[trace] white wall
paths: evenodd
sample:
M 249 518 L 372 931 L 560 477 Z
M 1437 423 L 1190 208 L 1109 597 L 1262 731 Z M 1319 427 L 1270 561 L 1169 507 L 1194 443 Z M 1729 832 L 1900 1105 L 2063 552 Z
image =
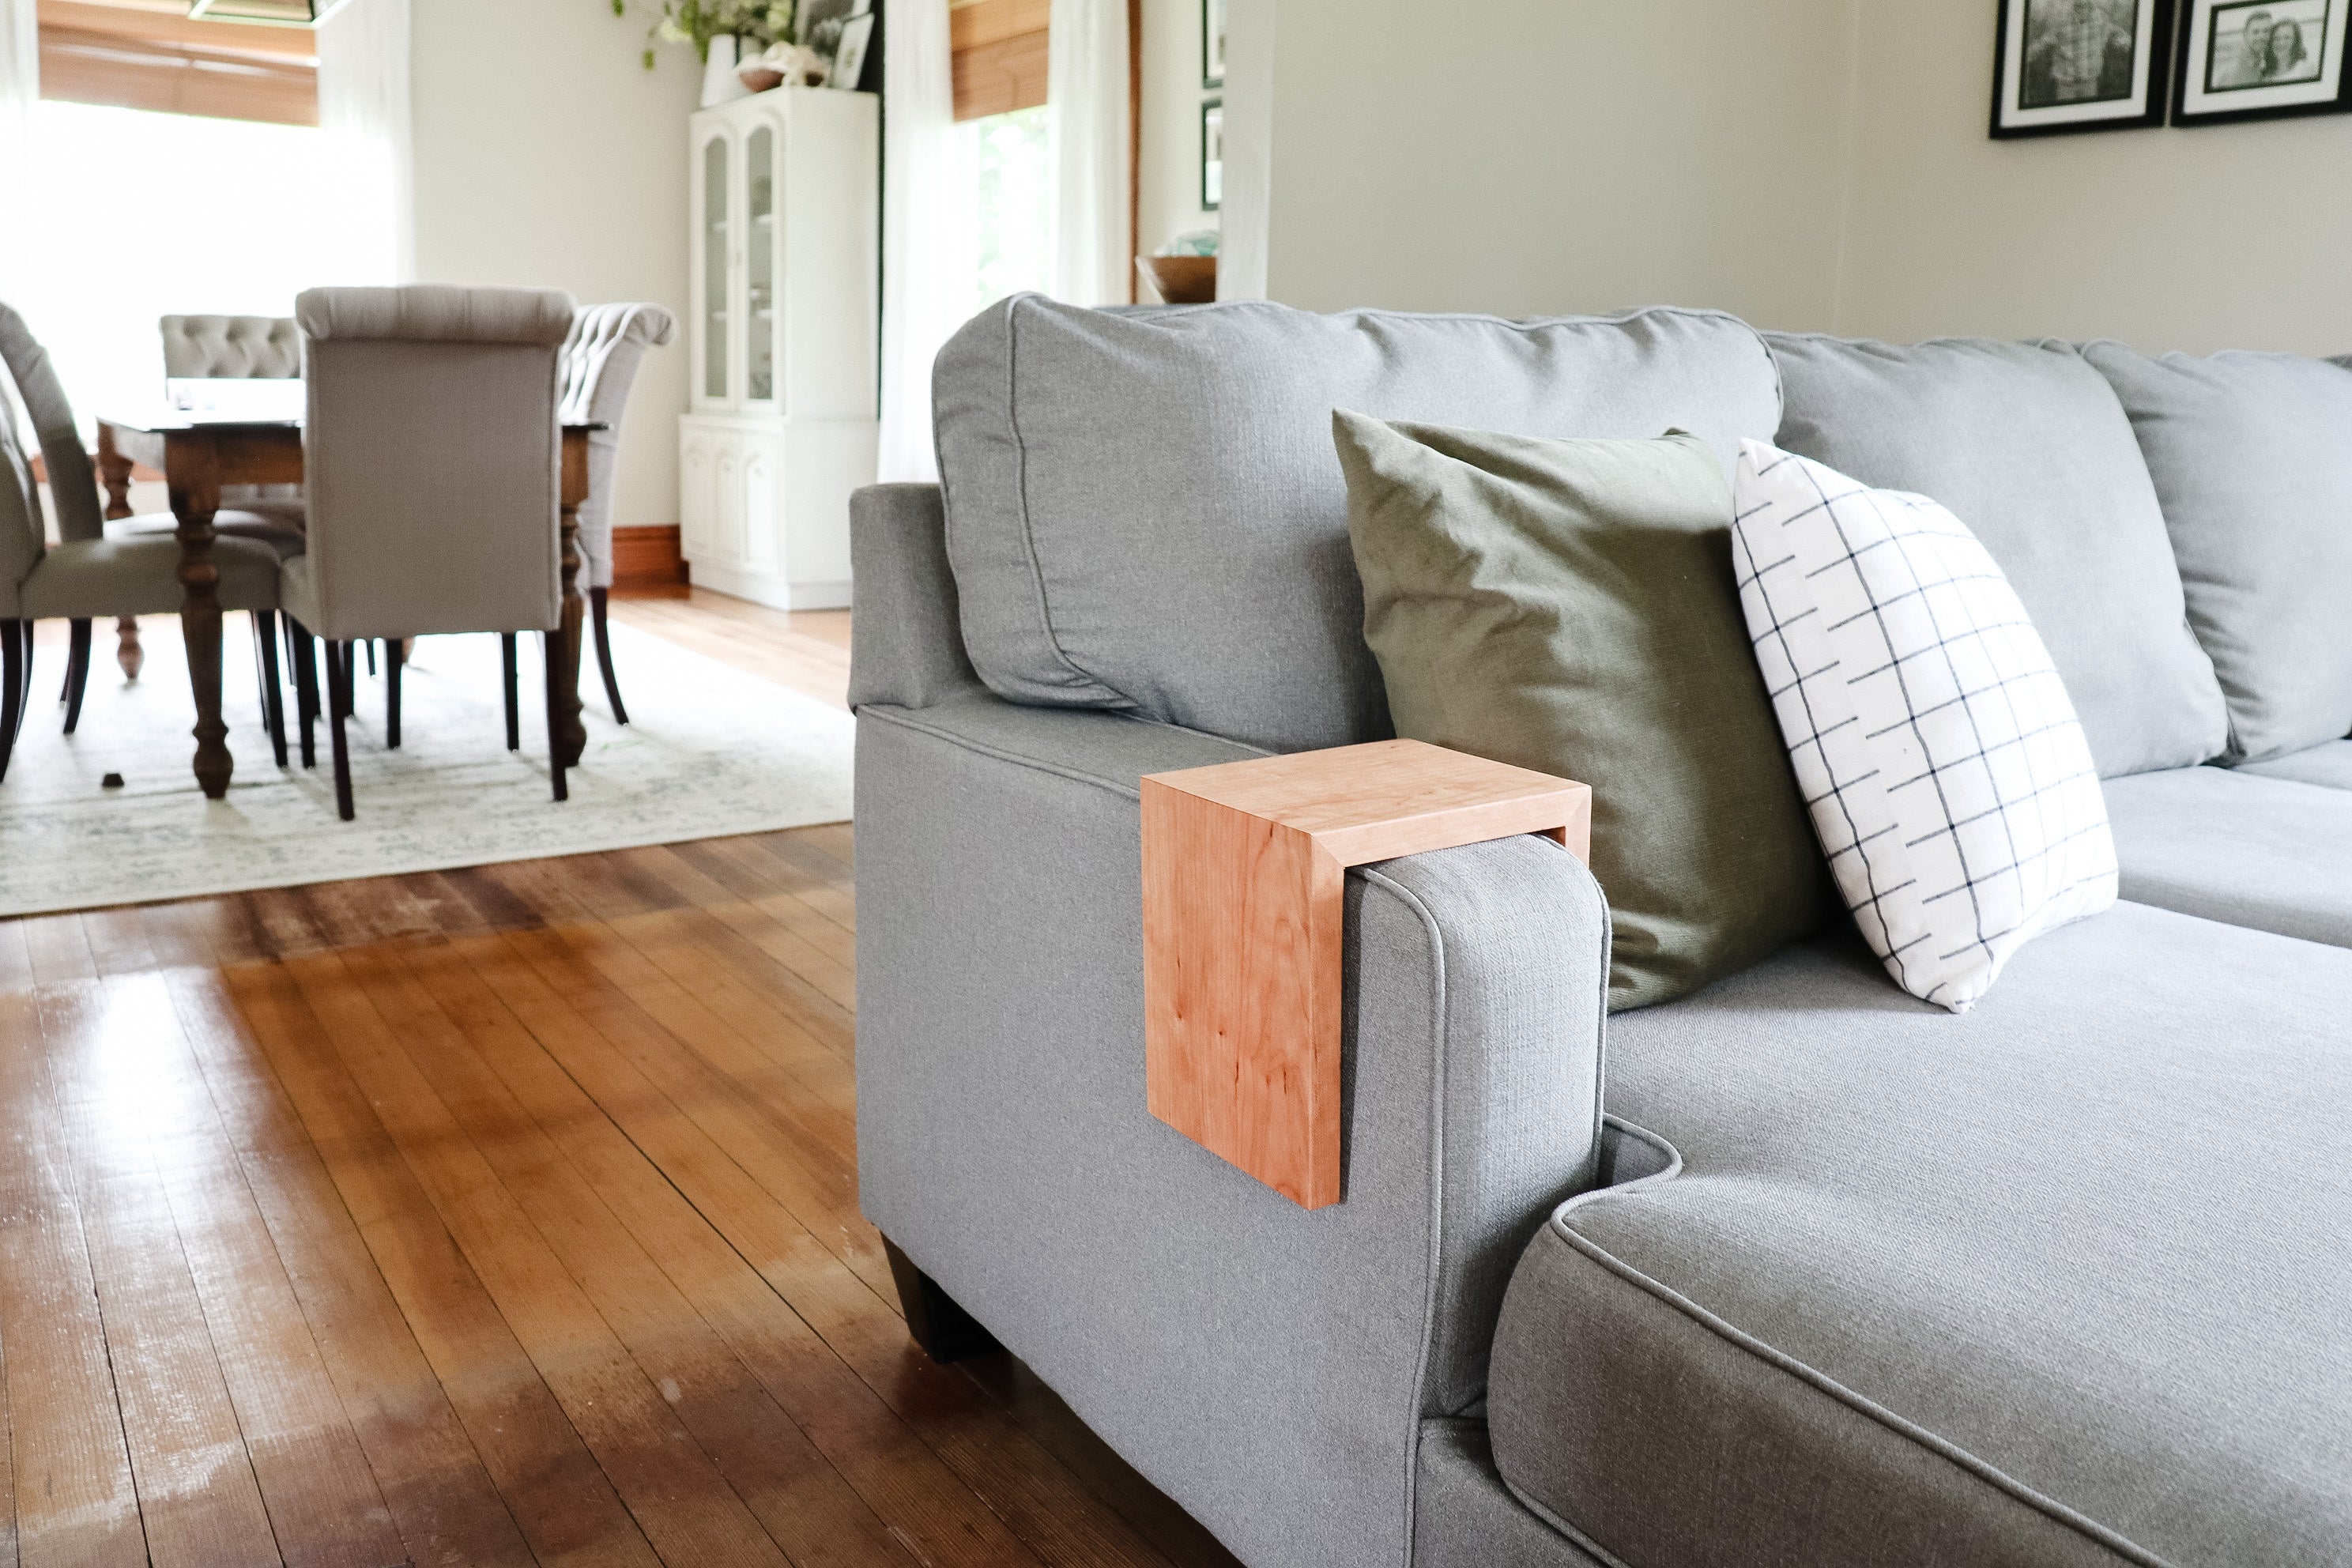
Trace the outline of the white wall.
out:
M 1825 324 L 1832 305 L 1849 146 L 1853 0 L 1696 0 L 1665 8 L 1650 0 L 1500 0 L 1454 9 L 1391 0 L 1236 0 L 1235 48 L 1272 47 L 1270 125 L 1259 128 L 1257 104 L 1228 115 L 1229 158 L 1270 157 L 1265 248 L 1268 294 L 1313 310 L 1360 305 L 1528 314 L 1596 310 L 1664 300 L 1706 301 L 1776 324 Z M 1255 62 L 1234 60 L 1231 76 L 1248 76 Z
M 2352 348 L 2352 292 L 2341 281 L 2352 244 L 2352 206 L 2336 195 L 2352 159 L 2352 115 L 2201 129 L 2118 132 L 1996 142 L 1987 136 L 1996 6 L 1989 0 L 1500 0 L 1444 14 L 1434 47 L 1427 11 L 1391 0 L 1237 0 L 1232 79 L 1264 71 L 1267 101 L 1228 105 L 1227 272 L 1238 279 L 1263 267 L 1265 294 L 1309 309 L 1372 305 L 1538 313 L 1662 301 L 1725 306 L 1763 325 L 1908 340 L 1941 334 L 2116 336 L 2150 350 L 2236 346 L 2337 353 Z M 1261 197 L 1233 174 L 1250 157 L 1267 167 Z
M 688 297 L 687 121 L 698 98 L 699 67 L 691 49 L 664 45 L 652 72 L 641 66 L 645 25 L 640 11 L 618 19 L 601 0 L 413 0 L 412 68 L 417 266 L 420 281 L 561 287 L 587 302 L 641 300 L 665 304 L 681 318 L 680 338 L 646 359 L 624 429 L 615 521 L 621 527 L 678 521 L 676 416 L 686 408 L 688 378 L 684 328 Z
M 1219 215 L 1200 205 L 1200 107 L 1209 94 L 1202 88 L 1202 0 L 1142 0 L 1142 89 L 1139 198 L 1139 245 L 1146 256 L 1182 233 L 1219 227 Z
M 1854 218 L 1838 330 L 1904 342 L 1937 334 L 2116 336 L 2149 351 L 2242 347 L 2335 353 L 2352 349 L 2352 291 L 2344 282 L 2352 247 L 2352 206 L 2338 194 L 2352 163 L 2352 115 L 2201 128 L 2125 131 L 1997 142 L 1987 137 L 1995 7 L 1941 0 L 1869 0 L 1862 37 L 1863 113 Z

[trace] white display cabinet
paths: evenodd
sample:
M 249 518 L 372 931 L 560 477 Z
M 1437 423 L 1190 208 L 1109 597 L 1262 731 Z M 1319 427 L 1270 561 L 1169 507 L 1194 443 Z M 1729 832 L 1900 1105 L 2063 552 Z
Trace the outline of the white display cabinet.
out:
M 692 310 L 689 334 L 694 395 L 680 428 L 682 547 L 695 584 L 782 609 L 832 608 L 850 604 L 848 497 L 876 479 L 878 291 L 878 99 L 871 93 L 783 87 L 698 113 L 690 119 Z

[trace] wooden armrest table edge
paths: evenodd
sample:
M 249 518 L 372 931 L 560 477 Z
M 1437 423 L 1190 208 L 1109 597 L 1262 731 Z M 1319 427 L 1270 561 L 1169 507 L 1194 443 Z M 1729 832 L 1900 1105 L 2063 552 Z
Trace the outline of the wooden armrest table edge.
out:
M 1523 834 L 1542 834 L 1589 859 L 1592 794 L 1586 784 L 1404 739 L 1148 775 L 1141 780 L 1143 926 L 1148 1102 L 1150 1114 L 1310 1210 L 1342 1198 L 1341 1058 L 1344 881 L 1349 867 Z

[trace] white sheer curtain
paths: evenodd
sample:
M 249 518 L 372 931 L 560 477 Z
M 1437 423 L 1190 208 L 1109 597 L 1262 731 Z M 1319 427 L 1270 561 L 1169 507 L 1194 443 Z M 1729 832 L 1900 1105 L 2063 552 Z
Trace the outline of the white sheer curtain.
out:
M 393 284 L 413 280 L 415 271 L 410 94 L 410 0 L 350 0 L 318 32 L 320 125 L 335 143 L 330 163 L 334 172 L 320 195 L 320 220 L 338 226 L 345 240 L 343 266 L 348 274 L 317 281 L 335 285 Z
M 20 296 L 26 283 L 23 262 L 44 226 L 34 200 L 32 174 L 32 106 L 39 96 L 37 0 L 0 0 L 0 300 L 12 301 Z
M 889 0 L 885 70 L 884 280 L 879 477 L 884 481 L 930 481 L 938 478 L 932 437 L 930 373 L 938 350 L 971 312 L 978 260 L 974 141 L 954 123 L 949 0 Z
M 1047 95 L 1054 126 L 1057 188 L 1055 295 L 1066 302 L 1090 307 L 1130 301 L 1129 39 L 1126 0 L 1052 0 Z

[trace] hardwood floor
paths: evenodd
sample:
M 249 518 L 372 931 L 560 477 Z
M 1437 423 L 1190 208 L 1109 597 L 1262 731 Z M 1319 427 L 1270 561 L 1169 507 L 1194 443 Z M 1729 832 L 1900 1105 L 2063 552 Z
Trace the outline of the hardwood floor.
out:
M 125 1563 L 810 1565 L 1213 1565 L 1233 1559 L 1111 1454 L 1019 1363 L 1002 1354 L 942 1370 L 908 1342 L 879 1244 L 855 1198 L 855 839 L 848 826 L 0 923 L 0 1567 Z M 790 618 L 700 596 L 614 605 L 631 623 L 839 695 L 847 619 Z

